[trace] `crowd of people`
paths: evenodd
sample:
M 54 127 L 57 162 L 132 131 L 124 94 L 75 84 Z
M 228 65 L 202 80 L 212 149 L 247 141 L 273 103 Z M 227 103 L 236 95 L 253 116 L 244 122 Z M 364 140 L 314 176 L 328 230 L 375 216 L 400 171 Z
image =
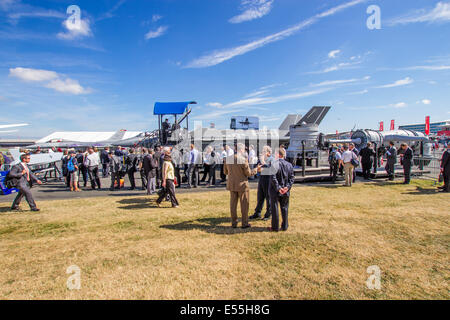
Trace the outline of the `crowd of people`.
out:
M 141 187 L 148 195 L 159 194 L 156 202 L 158 206 L 165 200 L 170 202 L 173 207 L 178 207 L 179 203 L 176 196 L 176 189 L 185 184 L 187 188 L 196 188 L 202 182 L 208 187 L 225 182 L 230 195 L 230 207 L 232 227 L 237 228 L 237 204 L 240 203 L 242 228 L 250 228 L 249 220 L 260 219 L 267 220 L 272 219 L 271 231 L 287 230 L 290 190 L 294 182 L 294 170 L 292 164 L 286 160 L 286 150 L 282 145 L 273 152 L 271 147 L 264 146 L 258 157 L 252 145 L 247 150 L 244 144 L 238 144 L 233 147 L 226 145 L 217 150 L 209 146 L 202 153 L 191 143 L 189 150 L 179 150 L 175 147 L 135 148 L 126 148 L 118 147 L 111 149 L 107 147 L 100 151 L 93 147 L 78 151 L 71 149 L 65 150 L 61 159 L 63 176 L 68 190 L 78 193 L 90 183 L 90 189 L 101 190 L 100 170 L 103 178 L 110 178 L 109 190 L 113 191 L 124 188 L 124 177 L 127 176 L 130 184 L 129 190 L 136 189 L 136 172 L 141 180 Z M 374 162 L 378 160 L 377 152 L 369 142 L 363 150 L 357 150 L 354 144 L 332 145 L 329 151 L 330 175 L 335 183 L 339 174 L 345 177 L 344 186 L 351 187 L 356 178 L 355 168 L 361 166 L 364 179 L 369 179 Z M 28 167 L 30 155 L 26 153 L 21 155 L 21 163 L 12 168 L 9 175 L 10 186 L 18 188 L 19 192 L 12 205 L 11 210 L 18 210 L 21 200 L 24 196 L 34 212 L 39 210 L 34 202 L 30 189 L 33 184 L 41 182 Z M 385 151 L 386 162 L 385 169 L 388 174 L 388 180 L 395 180 L 395 167 L 398 157 L 403 168 L 404 184 L 409 184 L 413 162 L 413 150 L 404 142 L 398 151 L 392 141 Z M 441 174 L 444 185 L 441 192 L 450 192 L 450 143 L 443 154 L 441 161 Z M 248 216 L 250 200 L 248 180 L 258 175 L 257 202 L 253 215 Z M 281 212 L 281 228 L 279 221 L 279 207 Z M 200 180 L 200 168 L 203 168 L 203 175 Z M 219 171 L 220 180 L 215 178 Z M 266 204 L 265 214 L 261 215 Z

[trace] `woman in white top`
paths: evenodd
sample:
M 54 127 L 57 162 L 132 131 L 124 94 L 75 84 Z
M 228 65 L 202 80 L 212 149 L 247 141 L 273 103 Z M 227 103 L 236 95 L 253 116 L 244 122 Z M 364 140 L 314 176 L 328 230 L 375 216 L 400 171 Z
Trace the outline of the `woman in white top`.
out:
M 167 152 L 164 157 L 164 160 L 162 168 L 162 186 L 163 188 L 156 202 L 159 208 L 161 201 L 166 198 L 168 194 L 173 208 L 177 208 L 179 205 L 178 201 L 175 195 L 175 185 L 174 181 L 175 177 L 175 172 L 171 157 L 170 152 Z

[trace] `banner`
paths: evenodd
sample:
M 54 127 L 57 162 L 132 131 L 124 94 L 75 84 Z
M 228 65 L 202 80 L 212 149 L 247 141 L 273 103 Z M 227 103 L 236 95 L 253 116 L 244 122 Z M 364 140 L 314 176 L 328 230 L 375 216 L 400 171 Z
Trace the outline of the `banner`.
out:
M 384 131 L 384 122 L 380 122 L 379 132 L 380 131 Z
M 425 135 L 429 135 L 430 133 L 430 116 L 427 116 L 425 120 Z
M 395 120 L 391 120 L 390 130 L 392 131 L 395 130 Z

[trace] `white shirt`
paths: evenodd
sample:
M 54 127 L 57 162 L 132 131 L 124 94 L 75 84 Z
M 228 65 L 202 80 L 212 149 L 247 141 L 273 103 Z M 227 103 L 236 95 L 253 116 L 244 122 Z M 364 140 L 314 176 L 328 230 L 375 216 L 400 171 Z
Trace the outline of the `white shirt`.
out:
M 229 148 L 227 152 L 227 157 L 234 155 L 234 150 L 230 148 Z
M 98 166 L 100 164 L 100 160 L 98 154 L 94 152 L 94 153 L 88 155 L 86 159 L 87 165 L 89 167 L 94 166 Z
M 254 150 L 250 150 L 249 153 L 249 164 L 255 164 L 257 163 L 257 159 L 256 154 Z
M 352 151 L 348 150 L 344 152 L 341 157 L 343 162 L 346 163 L 352 162 L 351 161 L 352 159 L 356 159 L 356 156 Z

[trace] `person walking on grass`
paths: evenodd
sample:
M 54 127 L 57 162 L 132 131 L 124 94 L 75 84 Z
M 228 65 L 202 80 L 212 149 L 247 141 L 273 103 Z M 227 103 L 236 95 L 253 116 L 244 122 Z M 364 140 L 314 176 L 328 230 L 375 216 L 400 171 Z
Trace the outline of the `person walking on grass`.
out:
M 175 176 L 175 172 L 170 152 L 165 152 L 164 159 L 162 167 L 162 191 L 157 199 L 156 203 L 159 207 L 162 201 L 168 196 L 171 202 L 173 208 L 178 208 L 179 204 L 175 194 L 175 186 L 174 182 Z

